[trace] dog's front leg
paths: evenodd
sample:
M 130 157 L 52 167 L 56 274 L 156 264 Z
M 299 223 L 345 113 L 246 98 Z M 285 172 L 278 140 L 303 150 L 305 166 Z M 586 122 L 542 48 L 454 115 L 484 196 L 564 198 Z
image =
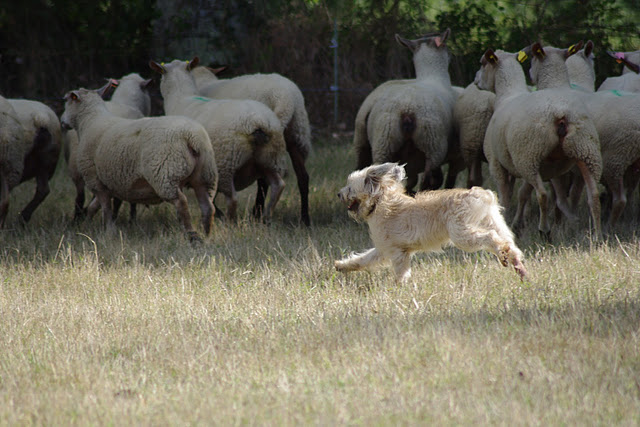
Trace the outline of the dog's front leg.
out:
M 362 253 L 357 254 L 353 254 L 349 257 L 342 260 L 336 260 L 334 264 L 337 271 L 345 272 L 366 269 L 374 266 L 382 261 L 382 257 L 380 253 L 375 247 Z
M 404 251 L 400 251 L 394 255 L 392 259 L 392 263 L 396 278 L 397 282 L 402 283 L 407 282 L 411 275 L 411 265 L 410 267 L 411 255 Z

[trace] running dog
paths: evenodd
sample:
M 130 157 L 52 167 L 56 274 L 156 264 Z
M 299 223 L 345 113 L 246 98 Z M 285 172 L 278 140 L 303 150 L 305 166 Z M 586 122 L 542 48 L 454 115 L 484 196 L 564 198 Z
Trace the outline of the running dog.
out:
M 375 247 L 366 251 L 335 262 L 335 268 L 342 272 L 367 269 L 386 262 L 391 262 L 398 282 L 406 282 L 411 274 L 410 259 L 415 252 L 439 251 L 444 246 L 450 244 L 469 252 L 485 249 L 495 254 L 504 267 L 511 264 L 522 280 L 528 275 L 523 263 L 523 254 L 515 244 L 513 233 L 506 224 L 494 192 L 478 187 L 467 189 L 451 189 L 421 192 L 412 197 L 406 194 L 404 186 L 405 170 L 396 163 L 386 163 L 368 167 L 350 174 L 345 187 L 340 190 L 338 196 L 347 207 L 349 215 L 357 221 L 365 221 L 369 226 L 371 238 Z

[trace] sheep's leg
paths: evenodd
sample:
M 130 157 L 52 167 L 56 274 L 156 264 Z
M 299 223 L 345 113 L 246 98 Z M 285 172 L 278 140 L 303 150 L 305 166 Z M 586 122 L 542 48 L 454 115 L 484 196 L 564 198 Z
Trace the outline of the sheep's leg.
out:
M 197 232 L 194 230 L 189 211 L 187 198 L 183 192 L 178 188 L 177 194 L 177 198 L 173 200 L 175 206 L 177 211 L 177 215 L 180 221 L 188 236 L 190 241 L 202 241 Z
M 49 178 L 47 174 L 41 172 L 36 178 L 36 190 L 35 194 L 33 198 L 24 209 L 21 213 L 22 219 L 25 223 L 29 221 L 34 211 L 42 202 L 46 198 L 50 191 L 48 182 Z
M 227 211 L 227 216 L 229 220 L 235 221 L 237 218 L 237 207 L 238 201 L 235 186 L 232 180 L 231 185 L 231 195 L 225 195 L 226 199 Z
M 292 142 L 291 144 L 287 144 L 287 149 L 289 153 L 297 180 L 301 204 L 301 221 L 306 226 L 310 226 L 311 224 L 309 212 L 309 203 L 308 199 L 309 187 L 309 176 L 305 166 L 305 160 L 300 151 Z
M 273 171 L 267 171 L 266 177 L 269 182 L 270 186 L 270 192 L 269 201 L 266 207 L 264 215 L 264 220 L 266 224 L 270 221 L 273 210 L 275 206 L 279 200 L 285 186 L 285 183 L 281 176 L 277 172 Z
M 578 220 L 578 217 L 574 213 L 570 207 L 567 199 L 565 191 L 565 187 L 562 181 L 558 178 L 554 178 L 550 180 L 555 193 L 556 204 L 555 205 L 570 221 L 574 222 Z
M 90 202 L 86 210 L 87 216 L 88 219 L 92 219 L 95 214 L 100 207 L 100 203 L 96 196 L 94 194 L 94 196 Z
M 455 187 L 456 182 L 458 174 L 465 169 L 463 162 L 456 161 L 454 162 L 450 162 L 445 183 L 445 188 L 449 189 Z
M 130 203 L 130 209 L 129 222 L 130 224 L 134 224 L 136 222 L 137 218 L 137 204 L 133 203 Z
M 425 166 L 423 180 L 421 186 L 421 191 L 429 190 L 433 190 L 437 189 L 441 187 L 444 179 L 441 167 L 431 168 L 431 161 L 426 161 Z
M 122 199 L 117 198 L 113 198 L 113 217 L 114 221 L 116 220 L 120 209 L 123 203 Z M 134 203 L 130 203 L 130 207 L 129 222 L 131 224 L 135 223 L 136 219 L 137 211 L 136 204 Z
M 550 235 L 550 227 L 548 215 L 548 194 L 541 177 L 539 174 L 536 174 L 532 183 L 529 183 L 532 185 L 536 192 L 539 208 L 540 215 L 538 228 L 541 233 L 548 238 Z
M 344 272 L 354 271 L 369 268 L 381 263 L 383 259 L 382 255 L 376 248 L 372 248 L 362 253 L 349 255 L 349 257 L 344 259 L 335 261 L 334 265 L 337 271 Z
M 78 179 L 73 181 L 76 188 L 76 194 L 74 212 L 74 220 L 79 220 L 83 218 L 86 214 L 86 210 L 84 206 L 85 200 L 85 184 L 83 179 Z
M 6 176 L 0 176 L 0 229 L 4 228 L 9 206 L 9 185 L 8 180 Z
M 467 188 L 470 188 L 474 186 L 482 186 L 482 165 L 480 159 L 474 159 L 469 167 L 469 173 L 467 183 Z
M 253 214 L 254 218 L 258 218 L 262 217 L 264 211 L 264 207 L 269 185 L 267 179 L 260 177 L 257 181 L 257 188 L 256 199 L 252 214 Z
M 578 206 L 585 184 L 585 183 L 581 176 L 575 173 L 571 173 L 572 178 L 569 192 L 569 196 L 570 204 L 571 208 L 575 210 Z
M 616 179 L 612 179 L 608 180 L 608 185 L 611 192 L 612 200 L 612 204 L 611 211 L 609 219 L 609 225 L 612 229 L 615 225 L 626 205 L 627 200 L 622 176 Z
M 201 213 L 201 219 L 205 234 L 207 236 L 210 234 L 214 216 L 215 208 L 212 201 L 212 197 L 207 188 L 204 185 L 194 186 L 194 191 L 200 207 Z
M 513 187 L 511 180 L 511 178 L 508 173 L 500 164 L 495 163 L 490 166 L 491 172 L 497 184 L 498 193 L 500 202 L 504 209 L 508 212 L 510 203 L 512 197 Z
M 584 161 L 579 160 L 576 162 L 585 184 L 587 188 L 587 199 L 591 214 L 595 234 L 598 239 L 601 235 L 601 209 L 598 191 L 597 184 L 593 174 Z M 626 204 L 626 198 L 619 212 L 624 208 L 624 204 Z M 624 190 L 622 187 L 622 194 L 624 198 Z
M 111 197 L 105 192 L 96 192 L 96 198 L 102 210 L 103 222 L 106 228 L 110 232 L 115 230 L 115 224 L 113 220 L 112 210 L 111 203 Z M 94 204 L 90 203 L 90 208 Z
M 516 230 L 520 230 L 524 224 L 524 212 L 527 205 L 530 199 L 533 188 L 530 184 L 525 181 L 524 180 L 518 192 L 518 202 L 516 212 L 512 223 L 512 227 Z

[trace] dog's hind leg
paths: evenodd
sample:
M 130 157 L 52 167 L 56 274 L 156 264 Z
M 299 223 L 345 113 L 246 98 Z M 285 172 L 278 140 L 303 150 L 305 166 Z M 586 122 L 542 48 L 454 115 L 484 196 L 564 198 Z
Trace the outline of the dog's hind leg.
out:
M 500 235 L 498 231 L 491 229 L 486 230 L 481 228 L 465 226 L 459 226 L 449 230 L 451 242 L 457 247 L 468 252 L 473 252 L 481 250 L 486 250 L 496 255 L 503 266 L 508 266 L 510 262 L 522 279 L 527 275 L 526 270 L 522 262 L 522 253 L 515 245 L 511 239 L 506 239 Z
M 334 263 L 336 270 L 343 272 L 353 271 L 367 269 L 379 264 L 383 261 L 382 255 L 375 247 L 362 253 L 352 255 L 342 260 L 336 260 Z

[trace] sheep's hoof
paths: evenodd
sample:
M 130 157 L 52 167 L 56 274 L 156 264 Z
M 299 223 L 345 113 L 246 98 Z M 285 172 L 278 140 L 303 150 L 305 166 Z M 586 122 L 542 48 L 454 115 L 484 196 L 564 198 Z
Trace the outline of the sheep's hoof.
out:
M 188 233 L 187 231 L 187 236 L 191 244 L 201 244 L 204 242 L 203 240 L 197 232 L 193 231 L 189 231 Z

